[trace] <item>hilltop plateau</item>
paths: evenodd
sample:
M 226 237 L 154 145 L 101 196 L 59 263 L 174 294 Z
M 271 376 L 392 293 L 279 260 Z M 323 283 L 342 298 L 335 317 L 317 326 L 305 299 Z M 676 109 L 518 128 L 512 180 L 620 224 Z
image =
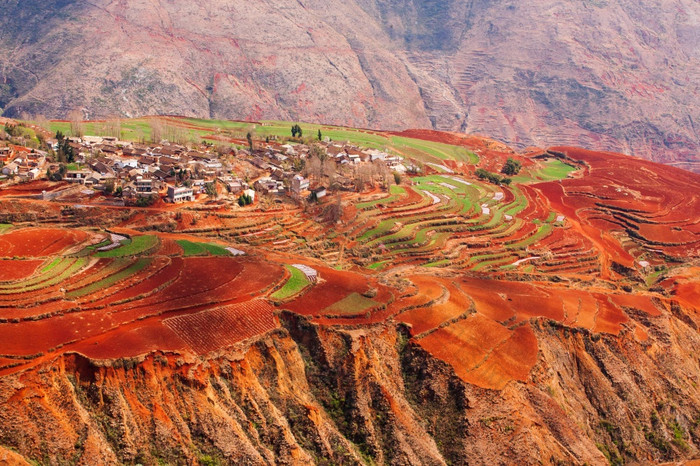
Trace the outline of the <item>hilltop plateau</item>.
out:
M 19 171 L 0 180 L 0 445 L 0 462 L 50 464 L 591 464 L 680 461 L 700 455 L 700 397 L 697 354 L 700 349 L 700 175 L 624 155 L 562 146 L 519 152 L 487 138 L 425 130 L 389 132 L 268 121 L 255 123 L 165 117 L 122 121 L 117 137 L 62 138 L 70 123 L 51 121 L 51 133 L 29 124 L 8 121 L 5 128 L 13 144 L 0 148 L 0 157 Z M 88 134 L 99 132 L 108 122 L 93 121 L 81 128 Z M 37 133 L 50 150 L 25 148 Z M 158 130 L 183 140 L 150 142 Z M 31 180 L 32 163 L 49 172 Z
M 536 1 L 525 4 L 509 1 L 451 1 L 382 0 L 245 2 L 240 0 L 218 0 L 206 2 L 143 0 L 14 0 L 4 2 L 0 17 L 0 106 L 5 116 L 18 117 L 24 113 L 64 119 L 72 109 L 80 109 L 88 118 L 131 117 L 153 114 L 174 114 L 210 118 L 297 120 L 386 129 L 427 128 L 489 135 L 519 149 L 532 145 L 569 145 L 629 154 L 698 171 L 700 58 L 698 26 L 700 7 L 692 0 Z

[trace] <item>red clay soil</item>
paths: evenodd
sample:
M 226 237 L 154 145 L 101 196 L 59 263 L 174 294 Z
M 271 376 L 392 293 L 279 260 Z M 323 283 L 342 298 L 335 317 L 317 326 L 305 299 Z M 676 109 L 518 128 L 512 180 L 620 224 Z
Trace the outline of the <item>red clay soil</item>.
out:
M 588 174 L 584 177 L 534 185 L 552 204 L 555 209 L 580 224 L 580 231 L 591 239 L 602 253 L 614 261 L 629 267 L 633 265 L 634 260 L 608 232 L 613 231 L 633 235 L 637 241 L 651 249 L 659 250 L 680 257 L 700 257 L 700 226 L 697 220 L 700 216 L 700 196 L 688 194 L 700 192 L 700 175 L 675 168 L 615 153 L 597 152 L 565 147 L 557 147 L 549 149 L 588 165 Z
M 473 302 L 453 284 L 448 280 L 436 279 L 448 294 L 439 302 L 426 307 L 421 307 L 409 310 L 397 316 L 396 320 L 410 324 L 412 326 L 411 335 L 418 335 L 435 328 L 448 321 L 456 318 L 466 313 Z
M 627 307 L 636 309 L 644 312 L 651 316 L 660 316 L 661 312 L 657 306 L 654 303 L 651 296 L 647 296 L 636 294 L 612 294 L 608 296 L 613 303 L 620 307 Z M 698 297 L 700 300 L 700 295 Z
M 622 324 L 628 321 L 629 319 L 620 308 L 616 306 L 604 295 L 596 294 L 595 296 L 598 301 L 598 311 L 595 320 L 595 326 L 593 330 L 596 332 L 608 333 L 617 335 L 622 328 Z
M 507 341 L 496 347 L 485 362 L 467 374 L 465 381 L 484 388 L 502 390 L 511 380 L 526 381 L 530 371 L 537 361 L 538 346 L 536 336 L 528 324 L 515 329 Z
M 133 357 L 157 351 L 182 351 L 188 348 L 188 344 L 169 328 L 159 321 L 148 321 L 147 324 L 131 325 L 125 325 L 98 337 L 82 341 L 72 346 L 71 351 L 78 352 L 90 358 L 99 359 L 112 359 Z
M 42 260 L 0 260 L 0 282 L 6 282 L 18 280 L 26 278 L 34 274 L 36 270 L 44 261 Z
M 50 192 L 66 187 L 69 183 L 61 182 L 52 182 L 39 180 L 29 183 L 24 183 L 11 186 L 11 187 L 0 190 L 0 196 L 29 196 L 42 194 L 43 191 Z
M 0 257 L 43 257 L 57 254 L 71 247 L 86 241 L 89 237 L 88 234 L 80 230 L 48 229 L 38 228 L 27 228 L 29 229 L 15 230 L 5 234 L 0 237 Z
M 263 334 L 277 327 L 278 323 L 274 313 L 274 308 L 264 300 L 257 299 L 251 301 L 186 315 L 166 319 L 162 322 L 175 332 L 194 351 L 198 354 L 204 354 L 236 343 L 255 336 Z
M 344 298 L 354 292 L 362 294 L 372 288 L 385 288 L 369 280 L 367 276 L 352 272 L 340 271 L 334 269 L 312 265 L 318 272 L 321 279 L 318 283 L 312 286 L 308 292 L 303 293 L 293 300 L 284 304 L 284 308 L 300 314 L 309 316 L 320 315 L 322 310 Z M 374 300 L 381 300 L 379 294 Z M 383 290 L 385 298 L 387 290 Z

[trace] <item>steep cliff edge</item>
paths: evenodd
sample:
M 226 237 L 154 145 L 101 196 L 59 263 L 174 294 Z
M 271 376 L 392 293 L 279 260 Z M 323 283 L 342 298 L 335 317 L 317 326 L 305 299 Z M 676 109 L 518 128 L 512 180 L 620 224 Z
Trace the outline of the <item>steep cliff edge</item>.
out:
M 282 313 L 283 327 L 246 346 L 237 346 L 206 357 L 156 353 L 137 360 L 92 361 L 76 354 L 65 355 L 49 363 L 0 379 L 0 445 L 29 459 L 47 463 L 106 464 L 208 463 L 267 464 L 354 464 L 372 461 L 379 464 L 439 464 L 548 463 L 603 464 L 608 460 L 662 461 L 698 455 L 700 392 L 697 387 L 699 337 L 694 321 L 678 306 L 656 318 L 628 309 L 638 328 L 630 327 L 615 336 L 568 328 L 543 318 L 530 321 L 539 343 L 538 360 L 526 382 L 510 382 L 503 391 L 481 389 L 460 380 L 448 365 L 434 358 L 412 342 L 402 325 L 384 324 L 359 328 L 333 329 L 313 324 L 295 314 Z

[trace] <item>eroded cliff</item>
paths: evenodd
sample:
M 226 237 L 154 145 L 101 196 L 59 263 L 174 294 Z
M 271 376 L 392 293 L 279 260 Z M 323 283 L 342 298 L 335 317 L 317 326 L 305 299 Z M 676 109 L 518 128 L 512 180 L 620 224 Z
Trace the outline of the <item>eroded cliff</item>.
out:
M 463 382 L 446 363 L 437 360 L 411 341 L 403 325 L 385 324 L 352 328 L 329 328 L 313 324 L 295 314 L 281 313 L 283 327 L 255 341 L 203 357 L 156 353 L 134 360 L 92 361 L 75 353 L 0 379 L 0 443 L 6 451 L 14 450 L 25 458 L 46 463 L 104 464 L 131 463 L 210 464 L 214 462 L 244 464 L 441 464 L 548 463 L 603 464 L 607 461 L 659 461 L 692 457 L 697 454 L 700 395 L 697 386 L 697 353 L 700 343 L 694 322 L 680 305 L 656 318 L 629 308 L 628 313 L 648 338 L 629 328 L 615 336 L 574 329 L 542 318 L 530 321 L 539 344 L 538 361 L 525 382 L 511 382 L 502 390 L 486 390 Z

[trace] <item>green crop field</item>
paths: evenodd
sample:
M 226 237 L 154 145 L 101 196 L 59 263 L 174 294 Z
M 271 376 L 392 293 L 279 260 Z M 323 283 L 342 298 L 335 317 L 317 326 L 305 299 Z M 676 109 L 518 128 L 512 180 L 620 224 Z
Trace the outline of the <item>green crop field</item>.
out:
M 380 305 L 380 303 L 356 293 L 352 293 L 341 300 L 329 306 L 321 312 L 324 314 L 358 315 L 372 308 Z
M 14 226 L 11 224 L 4 224 L 0 223 L 0 234 L 2 234 Z
M 43 274 L 48 272 L 58 265 L 62 260 L 61 258 L 56 258 L 42 269 L 41 272 Z
M 183 249 L 185 256 L 199 256 L 203 255 L 226 256 L 230 255 L 230 252 L 223 247 L 219 245 L 208 243 L 193 242 L 186 240 L 178 240 L 176 241 Z
M 151 235 L 145 235 L 141 236 L 137 236 L 130 240 L 126 240 L 122 242 L 122 246 L 116 248 L 108 251 L 102 251 L 95 254 L 96 257 L 109 258 L 133 256 L 147 252 L 153 249 L 158 243 L 158 237 Z
M 142 270 L 151 263 L 151 259 L 139 259 L 130 266 L 118 272 L 108 276 L 101 280 L 81 288 L 66 293 L 66 298 L 71 299 L 82 297 L 108 287 L 137 273 Z
M 271 298 L 277 300 L 283 300 L 295 295 L 302 291 L 305 288 L 310 285 L 310 283 L 302 271 L 290 265 L 285 265 L 285 268 L 289 271 L 291 275 L 284 286 L 271 295 Z
M 526 171 L 525 170 L 518 175 L 513 177 L 513 182 L 519 183 L 523 183 L 547 181 L 553 181 L 563 179 L 570 173 L 579 169 L 558 159 L 548 159 L 540 163 L 544 166 L 536 168 L 532 168 Z

